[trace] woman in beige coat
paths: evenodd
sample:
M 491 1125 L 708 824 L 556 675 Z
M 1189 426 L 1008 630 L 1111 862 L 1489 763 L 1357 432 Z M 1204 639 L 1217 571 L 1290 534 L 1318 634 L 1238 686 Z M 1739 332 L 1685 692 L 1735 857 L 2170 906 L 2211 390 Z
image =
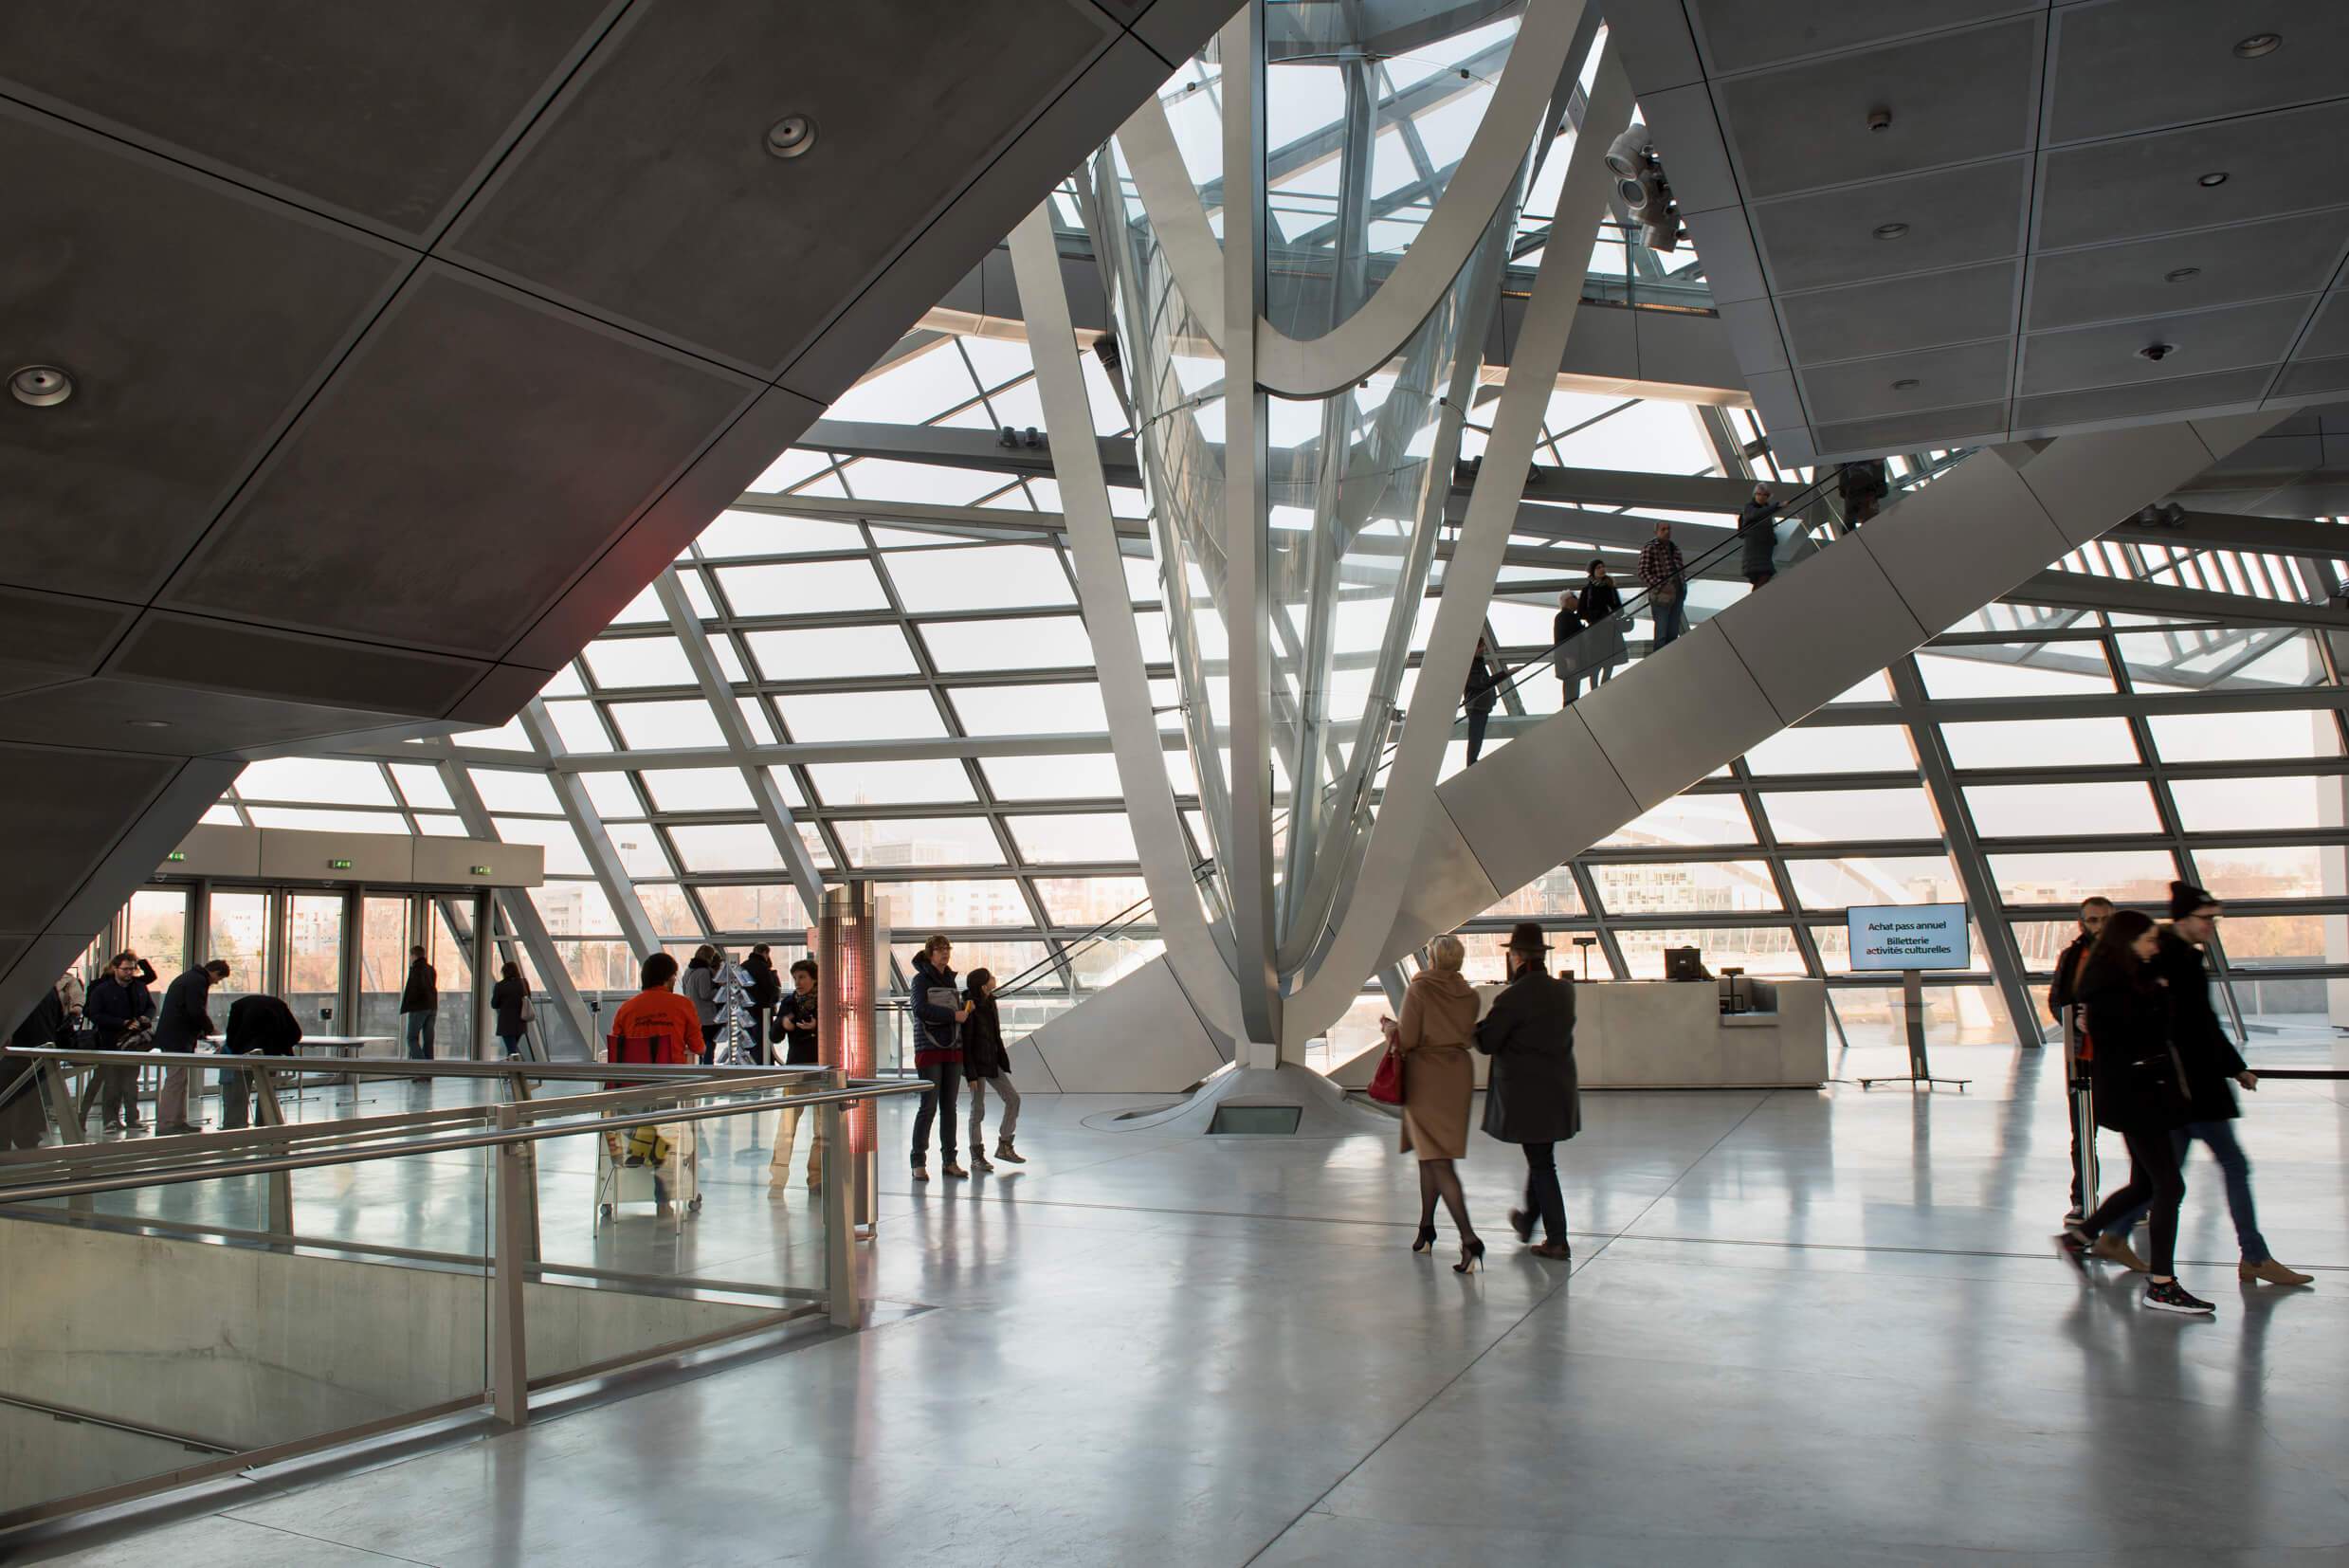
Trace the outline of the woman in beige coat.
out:
M 1390 1048 L 1401 1055 L 1403 1083 L 1401 1151 L 1418 1155 L 1421 1211 L 1413 1252 L 1429 1250 L 1435 1242 L 1434 1208 L 1440 1195 L 1461 1239 L 1462 1257 L 1454 1271 L 1472 1272 L 1484 1250 L 1470 1223 L 1464 1192 L 1453 1162 L 1466 1155 L 1474 1076 L 1468 1049 L 1473 1041 L 1479 1005 L 1475 993 L 1461 975 L 1465 948 L 1457 937 L 1445 934 L 1429 944 L 1430 966 L 1411 977 L 1399 1020 L 1380 1020 Z

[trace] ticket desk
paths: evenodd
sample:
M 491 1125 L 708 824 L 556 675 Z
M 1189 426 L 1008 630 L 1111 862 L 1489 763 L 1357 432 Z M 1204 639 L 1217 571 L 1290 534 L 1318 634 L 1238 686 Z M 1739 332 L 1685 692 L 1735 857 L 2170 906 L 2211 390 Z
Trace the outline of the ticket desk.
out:
M 1576 982 L 1575 1055 L 1580 1086 L 1586 1089 L 1815 1087 L 1828 1081 L 1824 981 L 1740 977 L 1734 982 L 1742 1012 L 1721 1011 L 1731 980 Z M 1381 1053 L 1375 1048 L 1344 1065 L 1335 1077 L 1348 1087 L 1366 1086 Z M 1478 1085 L 1484 1086 L 1488 1058 L 1474 1052 Z M 1487 1008 L 1500 986 L 1478 986 L 1479 1000 Z

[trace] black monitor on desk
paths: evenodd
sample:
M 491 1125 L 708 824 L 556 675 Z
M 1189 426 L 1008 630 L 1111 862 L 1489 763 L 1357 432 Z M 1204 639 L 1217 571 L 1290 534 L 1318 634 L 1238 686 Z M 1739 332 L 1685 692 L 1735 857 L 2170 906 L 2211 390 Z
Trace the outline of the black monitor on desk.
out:
M 1697 981 L 1712 978 L 1702 962 L 1700 950 L 1693 946 L 1666 948 L 1664 953 L 1666 978 L 1675 981 Z

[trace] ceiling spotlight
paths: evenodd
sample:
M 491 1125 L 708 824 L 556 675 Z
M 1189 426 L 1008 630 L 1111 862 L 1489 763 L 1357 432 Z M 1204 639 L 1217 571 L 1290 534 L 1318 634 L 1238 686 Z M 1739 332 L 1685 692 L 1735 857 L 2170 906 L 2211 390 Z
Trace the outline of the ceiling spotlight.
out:
M 2226 184 L 2230 176 L 2225 171 L 2207 173 L 2200 176 L 2197 183 L 2204 188 L 2213 188 Z
M 2260 32 L 2249 36 L 2234 44 L 2232 52 L 2239 58 L 2249 59 L 2261 57 L 2273 52 L 2282 43 L 2281 35 L 2273 32 Z
M 1902 222 L 1893 222 L 1877 226 L 1873 231 L 1875 237 L 1880 240 L 1892 240 L 1905 235 L 1909 230 L 1909 225 Z
M 2201 269 L 2196 266 L 2183 266 L 2165 273 L 2165 281 L 2173 283 L 2186 282 L 2200 275 Z
M 128 726 L 154 729 L 171 728 L 170 721 L 152 719 L 134 719 L 126 721 Z
M 793 114 L 777 120 L 768 129 L 765 138 L 766 150 L 774 156 L 786 159 L 800 157 L 813 147 L 816 139 L 816 127 L 810 118 Z
M 1903 392 L 1916 389 L 1921 385 L 1921 379 L 1913 377 L 1907 377 L 1894 380 L 1891 384 L 1892 391 Z
M 49 407 L 64 403 L 73 394 L 74 384 L 70 374 L 52 365 L 35 364 L 18 368 L 9 378 L 9 391 L 16 400 L 29 407 Z
M 2176 345 L 2164 342 L 2154 342 L 2138 351 L 2139 356 L 2152 362 L 2158 363 L 2176 352 Z
M 1662 167 L 1655 155 L 1645 125 L 1635 121 L 1611 143 L 1603 160 L 1617 177 L 1617 195 L 1632 222 L 1642 227 L 1644 244 L 1653 251 L 1669 252 L 1676 248 L 1681 231 L 1677 211 Z
M 1869 110 L 1866 116 L 1866 126 L 1871 133 L 1881 133 L 1890 129 L 1892 122 L 1892 113 L 1887 107 L 1879 106 Z

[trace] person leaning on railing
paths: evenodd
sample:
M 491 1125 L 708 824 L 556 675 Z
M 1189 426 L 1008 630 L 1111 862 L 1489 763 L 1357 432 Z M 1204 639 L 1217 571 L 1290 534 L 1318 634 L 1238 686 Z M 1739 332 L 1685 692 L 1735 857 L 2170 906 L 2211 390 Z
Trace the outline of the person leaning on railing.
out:
M 223 1054 L 291 1057 L 304 1035 L 291 1009 L 280 997 L 264 993 L 254 993 L 239 997 L 228 1010 L 222 1041 Z M 223 1129 L 245 1128 L 248 1122 L 248 1080 L 245 1071 L 220 1071 Z

